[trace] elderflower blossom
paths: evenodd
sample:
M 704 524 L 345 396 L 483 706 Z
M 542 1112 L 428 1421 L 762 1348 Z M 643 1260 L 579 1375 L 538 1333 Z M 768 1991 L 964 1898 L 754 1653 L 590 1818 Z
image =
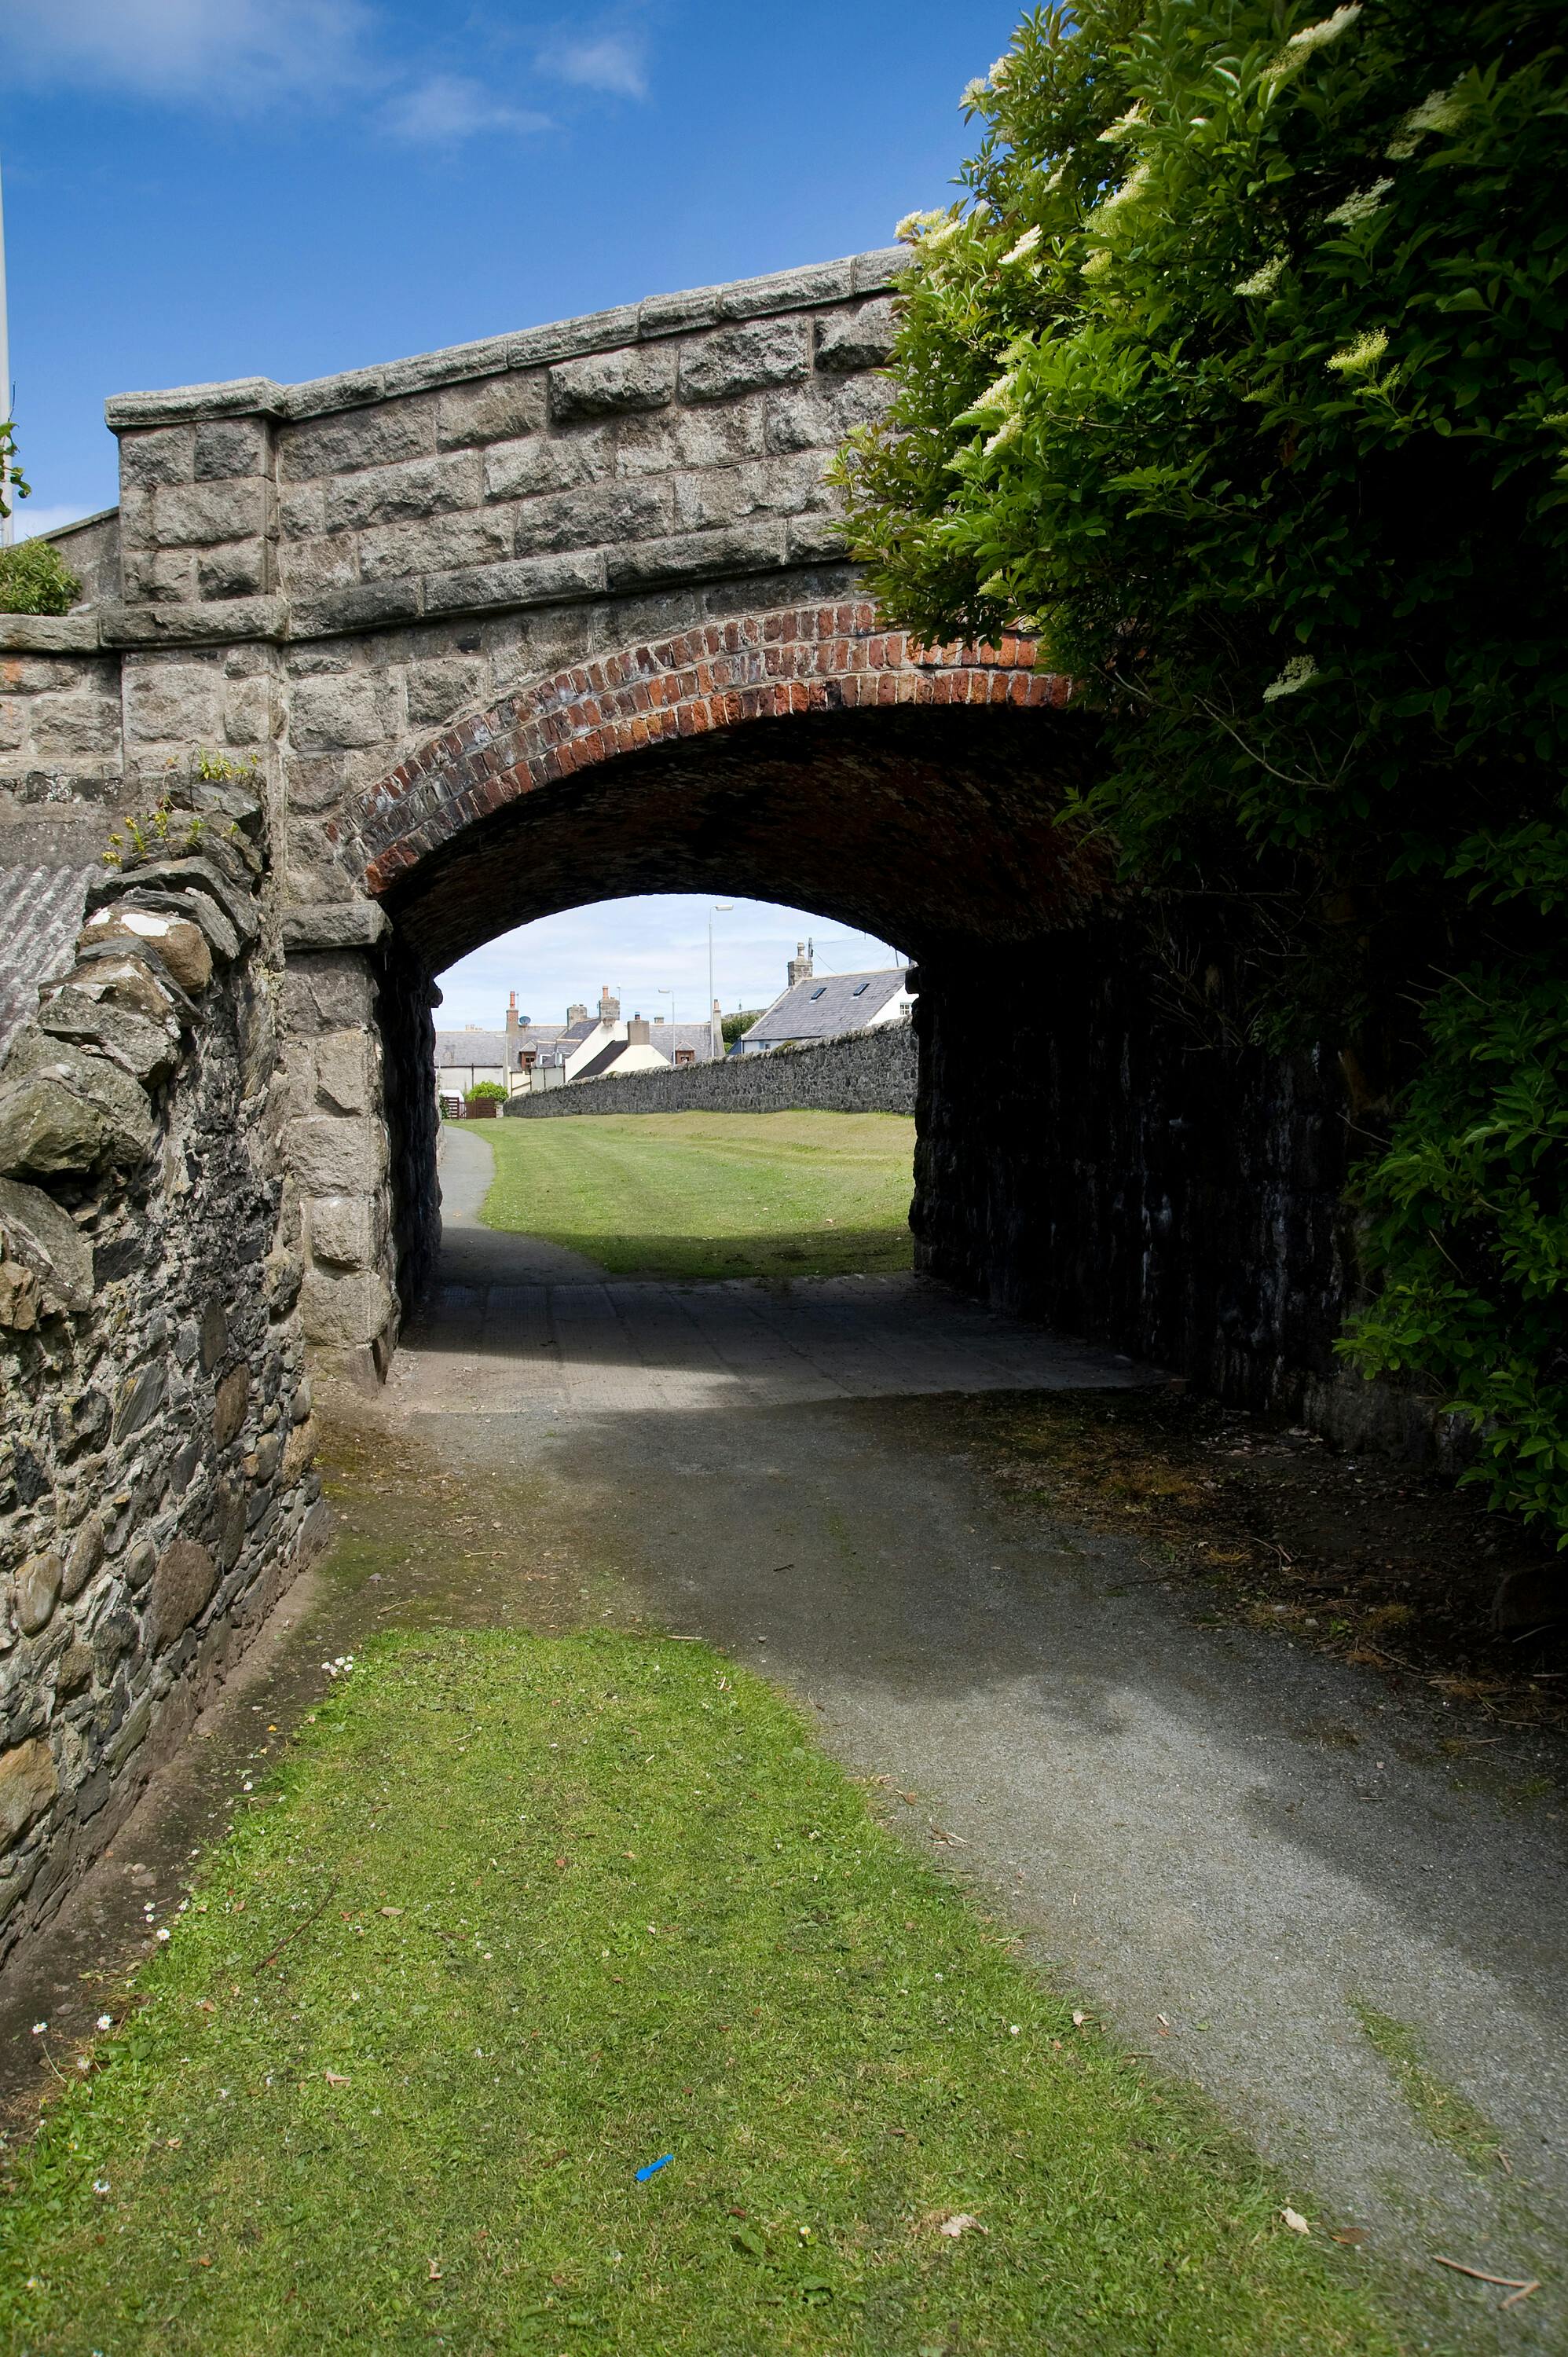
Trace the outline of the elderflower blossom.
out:
M 1354 343 L 1333 354 L 1325 364 L 1332 371 L 1345 376 L 1362 374 L 1372 369 L 1387 350 L 1388 338 L 1385 330 L 1380 328 L 1364 332 Z
M 1316 662 L 1309 655 L 1302 654 L 1290 658 L 1285 663 L 1280 675 L 1263 690 L 1263 702 L 1271 702 L 1297 692 L 1305 686 L 1317 673 Z
M 1338 7 L 1327 17 L 1300 28 L 1287 39 L 1283 48 L 1267 70 L 1265 80 L 1277 81 L 1295 71 L 1314 51 L 1329 44 L 1350 27 L 1362 12 L 1358 0 L 1351 0 L 1351 4 Z
M 1015 406 L 1015 370 L 1010 370 L 998 379 L 971 404 L 974 411 L 1006 413 Z
M 1019 263 L 1025 260 L 1036 251 L 1041 242 L 1042 229 L 1037 223 L 1026 230 L 1012 248 L 1001 258 L 1004 266 Z
M 959 103 L 961 111 L 966 113 L 973 112 L 983 106 L 991 92 L 991 86 L 984 77 L 974 77 L 962 89 Z
M 1368 218 L 1380 209 L 1382 199 L 1394 184 L 1391 178 L 1383 178 L 1373 183 L 1369 189 L 1353 194 L 1326 216 L 1327 222 L 1351 226 Z
M 1114 144 L 1133 135 L 1145 120 L 1144 111 L 1141 102 L 1136 102 L 1130 109 L 1098 135 L 1101 143 Z
M 934 228 L 947 220 L 948 216 L 942 211 L 916 210 L 906 215 L 897 225 L 895 235 L 900 242 L 918 243 Z
M 1249 277 L 1236 285 L 1232 291 L 1238 296 L 1262 296 L 1271 294 L 1277 285 L 1286 267 L 1285 256 L 1276 256 L 1264 264 Z
M 999 90 L 1008 78 L 1014 60 L 1011 53 L 1006 53 L 994 61 L 989 70 L 986 80 L 993 90 Z
M 1082 265 L 1081 275 L 1085 277 L 1097 276 L 1109 269 L 1112 260 L 1111 249 L 1102 246 L 1090 255 Z
M 1140 164 L 1121 185 L 1105 196 L 1095 209 L 1095 218 L 1101 218 L 1127 203 L 1138 195 L 1151 178 L 1148 165 Z
M 996 432 L 988 438 L 983 447 L 984 455 L 989 457 L 1011 442 L 1017 435 L 1021 426 L 1021 417 L 1015 413 L 1007 417 Z
M 1434 91 L 1404 118 L 1386 152 L 1391 160 L 1404 160 L 1414 154 L 1420 140 L 1427 135 L 1456 128 L 1468 112 L 1468 102 L 1453 91 Z

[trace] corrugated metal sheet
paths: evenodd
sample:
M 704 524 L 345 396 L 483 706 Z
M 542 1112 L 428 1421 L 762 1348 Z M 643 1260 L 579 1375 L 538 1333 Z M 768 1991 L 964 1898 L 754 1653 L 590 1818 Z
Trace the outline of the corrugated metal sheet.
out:
M 37 991 L 42 980 L 67 968 L 82 920 L 86 889 L 97 870 L 90 867 L 0 868 L 0 1054 L 19 1028 L 37 1011 Z

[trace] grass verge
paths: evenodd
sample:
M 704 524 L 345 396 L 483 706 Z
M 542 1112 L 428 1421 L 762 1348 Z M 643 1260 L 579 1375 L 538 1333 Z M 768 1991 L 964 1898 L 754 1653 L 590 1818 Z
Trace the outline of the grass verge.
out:
M 1281 2225 L 1282 2189 L 1179 2091 L 1152 2087 L 1014 1963 L 959 1895 L 900 1848 L 772 1691 L 699 1646 L 610 1635 L 555 1639 L 448 1630 L 383 1640 L 208 1859 L 164 1952 L 141 1970 L 141 1996 L 50 2110 L 0 2205 L 0 2334 L 12 2352 L 202 2352 L 208 2357 L 336 2350 L 505 2352 L 1383 2352 L 1397 2346 L 1339 2255 Z
M 915 1125 L 897 1115 L 786 1113 L 756 1115 L 690 1113 L 663 1115 L 601 1115 L 498 1122 L 484 1133 L 496 1153 L 497 1175 L 482 1211 L 487 1224 L 570 1247 L 614 1275 L 692 1279 L 822 1275 L 907 1270 L 913 1254 L 908 1223 Z
M 1389 2070 L 1407 2104 L 1434 2140 L 1450 2149 L 1476 2169 L 1497 2169 L 1503 2147 L 1500 2133 L 1471 2102 L 1431 2070 L 1423 2059 L 1415 2031 L 1396 2018 L 1358 2001 L 1353 2007 L 1363 2033 Z

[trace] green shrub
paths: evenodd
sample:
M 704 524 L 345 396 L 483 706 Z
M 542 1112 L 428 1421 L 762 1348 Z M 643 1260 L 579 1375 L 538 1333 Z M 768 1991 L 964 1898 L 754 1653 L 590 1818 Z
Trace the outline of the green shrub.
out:
M 467 1092 L 467 1103 L 506 1103 L 510 1092 L 502 1084 L 488 1081 L 477 1083 Z
M 913 249 L 886 420 L 854 436 L 841 462 L 856 544 L 889 617 L 937 642 L 1026 625 L 1101 716 L 1103 774 L 1068 807 L 1144 889 L 1220 907 L 1243 946 L 1253 1038 L 1326 1041 L 1367 1079 L 1361 1096 L 1388 1138 L 1359 1175 L 1384 1293 L 1343 1345 L 1367 1372 L 1398 1368 L 1443 1392 L 1478 1427 L 1492 1499 L 1568 1533 L 1565 1203 L 1568 832 L 1568 59 L 1553 0 L 1296 5 L 1296 0 L 1084 0 L 1030 12 L 1004 58 L 964 95 L 981 135 L 957 204 L 903 225 Z
M 70 572 L 52 543 L 37 538 L 0 551 L 0 612 L 41 615 L 64 615 L 82 592 L 82 583 Z

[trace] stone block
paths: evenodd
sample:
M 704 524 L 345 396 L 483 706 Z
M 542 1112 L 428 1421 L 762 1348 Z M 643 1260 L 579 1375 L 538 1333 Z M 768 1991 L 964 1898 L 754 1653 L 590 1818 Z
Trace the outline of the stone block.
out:
M 117 1446 L 145 1429 L 162 1408 L 167 1396 L 167 1370 L 160 1360 L 124 1375 L 117 1390 L 112 1436 Z
M 799 318 L 757 320 L 751 325 L 716 331 L 684 347 L 680 357 L 680 393 L 683 402 L 724 401 L 749 391 L 801 382 L 811 367 L 809 324 Z
M 377 1198 L 367 1196 L 335 1196 L 312 1199 L 307 1207 L 307 1230 L 313 1259 L 338 1269 L 368 1269 L 376 1266 L 384 1237 Z
M 295 628 L 303 634 L 345 632 L 417 619 L 423 610 L 421 582 L 395 579 L 378 583 L 354 584 L 297 597 L 292 608 Z
M 154 951 L 178 987 L 194 997 L 206 989 L 212 976 L 211 952 L 203 931 L 193 921 L 125 902 L 102 909 L 86 922 L 78 944 L 83 951 L 98 945 Z
M 202 546 L 261 537 L 265 529 L 267 518 L 264 487 L 259 479 L 243 479 L 230 482 L 160 488 L 154 492 L 153 539 L 161 547 Z
M 525 557 L 652 537 L 669 532 L 672 520 L 671 487 L 667 479 L 652 479 L 639 482 L 597 485 L 523 502 L 515 511 L 515 554 Z
M 436 405 L 427 398 L 419 398 L 308 419 L 282 430 L 279 436 L 279 479 L 293 482 L 388 467 L 435 454 Z
M 59 1792 L 59 1777 L 48 1742 L 38 1736 L 0 1753 L 0 1839 L 9 1847 L 48 1806 Z
M 862 304 L 856 311 L 837 313 L 817 324 L 816 365 L 822 370 L 847 372 L 880 367 L 889 359 L 897 334 L 897 320 L 892 297 L 882 297 Z
M 303 1194 L 328 1195 L 373 1193 L 379 1189 L 386 1171 L 387 1139 L 383 1125 L 375 1120 L 344 1116 L 313 1115 L 289 1124 L 286 1150 L 291 1168 Z
M 849 552 L 848 537 L 843 519 L 831 513 L 793 518 L 788 526 L 788 552 L 791 565 L 812 565 L 827 563 L 844 557 Z
M 328 487 L 325 512 L 328 530 L 358 529 L 429 517 L 479 505 L 482 487 L 482 461 L 478 451 L 464 451 L 368 469 L 365 473 L 339 478 Z
M 496 446 L 485 453 L 484 489 L 487 500 L 511 500 L 571 490 L 580 485 L 603 480 L 614 471 L 616 457 L 615 441 L 610 428 L 598 426 Z
M 35 1033 L 34 1038 L 48 1061 L 0 1085 L 0 1174 L 29 1178 L 82 1175 L 108 1167 L 132 1168 L 150 1153 L 154 1135 L 150 1106 L 137 1083 L 106 1062 Z M 16 1067 L 17 1050 L 14 1048 L 8 1071 Z
M 273 734 L 274 703 L 272 683 L 264 675 L 241 680 L 226 689 L 222 696 L 221 722 L 224 743 L 232 748 L 260 747 L 270 742 Z
M 142 488 L 175 486 L 189 483 L 194 476 L 195 429 L 190 424 L 124 434 L 120 443 L 120 475 L 122 486 Z
M 288 634 L 289 616 L 285 600 L 270 593 L 240 599 L 215 599 L 188 603 L 144 606 L 106 604 L 98 616 L 98 632 L 103 646 L 129 649 L 220 647 L 229 650 L 234 641 L 281 640 Z
M 426 726 L 441 723 L 480 700 L 487 675 L 486 666 L 480 661 L 460 658 L 440 658 L 411 663 L 405 675 L 407 710 L 411 723 Z
M 269 544 L 259 537 L 231 542 L 203 550 L 198 557 L 196 570 L 198 595 L 201 600 L 225 599 L 260 594 L 269 587 Z
M 842 259 L 761 275 L 725 286 L 721 292 L 720 315 L 731 318 L 757 317 L 784 309 L 839 301 L 851 294 L 854 285 L 854 260 Z
M 667 412 L 623 420 L 616 429 L 617 467 L 622 476 L 630 477 L 684 469 L 725 467 L 763 455 L 766 414 L 765 399 L 756 397 L 692 409 L 675 407 Z
M 314 1051 L 318 1092 L 327 1109 L 341 1114 L 362 1114 L 369 1109 L 371 1093 L 369 1037 L 362 1029 L 349 1029 L 328 1034 L 317 1039 Z
M 601 594 L 606 585 L 605 557 L 602 550 L 593 549 L 511 561 L 485 567 L 428 576 L 423 589 L 426 615 L 482 610 L 487 608 L 545 604 Z
M 650 540 L 608 552 L 606 575 L 611 589 L 633 589 L 661 582 L 704 576 L 740 575 L 774 569 L 785 561 L 785 534 L 782 523 L 771 522 Z
M 284 1001 L 285 1030 L 298 1038 L 312 1038 L 334 1029 L 368 1027 L 373 1018 L 376 995 L 370 968 L 364 958 L 333 952 L 290 951 L 285 966 Z
M 401 579 L 425 572 L 488 563 L 513 554 L 508 518 L 502 511 L 480 510 L 440 516 L 415 522 L 380 527 L 360 534 L 358 544 L 361 575 L 365 581 Z
M 290 715 L 290 738 L 295 748 L 304 752 L 362 748 L 390 741 L 393 732 L 384 709 L 381 680 L 369 673 L 300 681 L 294 689 Z
M 220 1361 L 228 1347 L 228 1323 L 226 1310 L 221 1297 L 214 1293 L 205 1304 L 198 1330 L 198 1355 L 202 1372 L 209 1375 Z
M 183 1539 L 175 1541 L 160 1555 L 153 1577 L 145 1614 L 147 1652 L 156 1654 L 180 1637 L 199 1616 L 210 1599 L 219 1581 L 218 1565 L 207 1548 L 195 1542 Z
M 633 344 L 638 333 L 638 306 L 628 305 L 524 330 L 509 339 L 509 367 L 521 371 L 578 354 L 601 351 Z
M 300 1299 L 306 1338 L 321 1346 L 348 1350 L 375 1342 L 386 1331 L 392 1316 L 392 1298 L 386 1280 L 376 1272 L 336 1276 L 317 1269 L 307 1270 Z
M 307 1415 L 303 1421 L 292 1427 L 285 1443 L 281 1460 L 280 1485 L 285 1491 L 294 1487 L 313 1463 L 318 1435 L 315 1419 Z
M 243 1427 L 248 1408 L 250 1391 L 250 1370 L 242 1361 L 221 1379 L 216 1388 L 213 1404 L 213 1434 L 215 1446 L 220 1451 L 233 1441 Z
M 17 1622 L 24 1634 L 31 1636 L 40 1633 L 49 1621 L 59 1596 L 64 1568 L 59 1554 L 51 1550 L 29 1557 L 19 1566 L 15 1581 L 15 1607 Z
M 149 743 L 177 742 L 184 748 L 190 744 L 211 740 L 218 731 L 221 691 L 220 673 L 212 662 L 189 663 L 138 661 L 126 663 L 124 689 L 127 731 L 133 741 Z
M 62 1582 L 62 1593 L 68 1600 L 73 1599 L 85 1587 L 104 1558 L 103 1533 L 100 1518 L 95 1514 L 89 1516 L 75 1534 L 66 1555 Z
M 263 475 L 268 471 L 270 457 L 269 432 L 266 421 L 255 416 L 223 420 L 205 420 L 195 428 L 194 473 L 197 481 L 227 479 Z
M 85 1308 L 93 1292 L 91 1246 L 65 1211 L 44 1190 L 0 1178 L 0 1231 L 13 1257 L 24 1263 L 41 1281 L 45 1290 L 72 1309 Z
M 436 442 L 441 448 L 467 447 L 506 440 L 539 431 L 547 420 L 547 382 L 540 372 L 510 372 L 451 387 L 440 394 L 436 414 Z
M 285 909 L 282 919 L 283 940 L 286 950 L 346 950 L 371 948 L 390 931 L 390 921 L 381 905 L 359 897 L 335 902 L 297 905 Z
M 132 548 L 124 553 L 122 569 L 124 596 L 132 603 L 181 603 L 196 597 L 196 557 L 190 551 Z
M 66 985 L 43 1001 L 38 1019 L 40 1029 L 55 1037 L 99 1049 L 139 1082 L 151 1084 L 163 1081 L 174 1068 L 179 1053 L 178 1028 L 168 1023 L 153 1023 L 108 999 Z
M 551 415 L 559 422 L 609 416 L 663 407 L 674 397 L 675 362 L 671 351 L 634 347 L 596 353 L 562 362 L 549 371 Z

